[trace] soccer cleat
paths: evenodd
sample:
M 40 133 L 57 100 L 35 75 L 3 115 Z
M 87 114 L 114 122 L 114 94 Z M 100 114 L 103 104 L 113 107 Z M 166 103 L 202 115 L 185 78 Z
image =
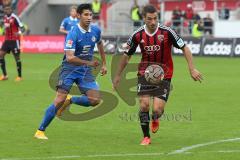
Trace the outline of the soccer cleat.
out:
M 159 120 L 157 119 L 158 120 L 153 120 L 151 123 L 151 129 L 152 133 L 156 133 L 158 131 L 159 127 Z
M 0 81 L 8 80 L 8 76 L 1 75 L 3 76 L 0 77 Z
M 59 118 L 61 116 L 63 111 L 68 107 L 70 106 L 71 102 L 71 100 L 72 96 L 70 95 L 68 95 L 64 103 L 61 107 L 57 112 L 56 114 Z
M 38 139 L 47 140 L 48 138 L 47 136 L 46 138 L 44 131 L 38 130 L 37 130 L 34 136 L 34 137 Z
M 144 137 L 140 144 L 141 145 L 147 145 L 151 144 L 151 140 L 150 137 Z
M 16 77 L 15 80 L 15 82 L 19 82 L 22 81 L 22 77 Z

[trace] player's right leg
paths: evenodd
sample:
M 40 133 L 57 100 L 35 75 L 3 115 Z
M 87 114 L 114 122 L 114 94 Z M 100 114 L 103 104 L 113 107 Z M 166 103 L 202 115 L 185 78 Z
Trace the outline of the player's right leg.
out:
M 8 45 L 6 41 L 5 40 L 0 50 L 0 65 L 2 72 L 3 75 L 0 77 L 0 81 L 5 80 L 9 79 L 8 78 L 6 68 L 5 58 L 4 58 L 7 52 L 8 52 L 8 48 L 7 44 Z
M 141 95 L 140 97 L 139 95 L 140 108 L 139 115 L 140 123 L 142 130 L 144 138 L 143 139 L 141 143 L 139 144 L 144 145 L 149 145 L 151 143 L 149 130 L 149 126 L 150 116 L 149 117 L 150 96 L 148 95 Z
M 21 81 L 22 79 L 22 63 L 20 57 L 20 52 L 21 54 L 20 49 L 20 41 L 18 40 L 14 41 L 12 41 L 12 47 L 11 49 L 15 59 L 17 68 L 18 75 L 15 80 L 16 81 Z
M 46 110 L 45 114 L 37 132 L 36 132 L 34 137 L 38 138 L 39 139 L 49 139 L 45 136 L 44 132 L 54 118 L 56 114 L 59 109 L 63 105 L 70 90 L 73 84 L 75 79 L 74 78 L 72 75 L 72 71 L 70 69 L 70 71 L 66 69 L 62 69 L 59 76 L 59 82 L 58 80 L 56 99 L 55 97 L 54 103 L 49 106 Z
M 56 96 L 56 97 L 53 104 L 52 104 L 46 109 L 45 114 L 41 123 L 34 137 L 38 139 L 49 139 L 45 136 L 44 132 L 54 118 L 58 110 L 63 104 L 67 96 L 68 92 L 64 90 L 60 89 L 58 89 Z

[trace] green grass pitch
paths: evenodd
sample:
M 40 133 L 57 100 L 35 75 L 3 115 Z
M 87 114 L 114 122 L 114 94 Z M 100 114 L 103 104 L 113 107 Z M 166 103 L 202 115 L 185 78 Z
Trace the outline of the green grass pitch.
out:
M 49 87 L 48 80 L 49 76 L 54 69 L 60 64 L 62 58 L 62 54 L 22 54 L 24 80 L 19 83 L 13 82 L 16 75 L 16 68 L 12 55 L 7 55 L 7 68 L 9 75 L 9 81 L 0 82 L 0 160 L 47 160 L 61 159 L 112 160 L 120 160 L 124 159 L 133 160 L 153 160 L 157 159 L 166 160 L 197 160 L 201 159 L 210 160 L 224 160 L 228 159 L 235 160 L 239 159 L 240 155 L 240 139 L 234 139 L 240 137 L 240 107 L 239 103 L 240 79 L 239 58 L 224 58 L 202 57 L 195 57 L 194 61 L 197 67 L 204 75 L 204 79 L 203 83 L 194 82 L 190 77 L 187 69 L 187 65 L 183 57 L 174 57 L 175 71 L 173 81 L 174 88 L 170 96 L 169 101 L 166 107 L 166 115 L 161 122 L 160 131 L 156 134 L 152 135 L 152 145 L 145 147 L 139 145 L 142 135 L 136 115 L 138 111 L 138 104 L 135 106 L 129 106 L 119 98 L 119 104 L 112 112 L 95 119 L 83 122 L 71 122 L 55 119 L 48 129 L 46 133 L 49 138 L 48 142 L 34 139 L 33 136 L 41 120 L 46 108 L 54 100 L 55 92 Z M 105 77 L 99 77 L 97 78 L 102 90 L 112 92 L 110 73 L 111 56 L 107 56 L 109 74 Z M 72 112 L 86 112 L 91 109 L 72 105 Z M 130 62 L 138 62 L 139 56 L 135 56 Z M 170 154 L 177 150 L 181 152 L 177 154 Z M 180 149 L 187 147 L 185 151 Z M 198 145 L 194 147 L 188 146 Z

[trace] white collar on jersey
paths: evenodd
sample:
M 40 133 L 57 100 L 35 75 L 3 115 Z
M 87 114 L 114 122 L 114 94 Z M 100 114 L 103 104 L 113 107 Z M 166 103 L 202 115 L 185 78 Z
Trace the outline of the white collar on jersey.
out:
M 72 16 L 69 16 L 70 20 L 74 21 L 72 20 L 77 21 L 77 18 L 73 18 Z
M 152 36 L 156 34 L 158 30 L 158 28 L 159 24 L 156 29 L 152 34 L 147 31 L 146 25 L 145 23 L 144 28 L 145 31 L 148 36 Z
M 91 32 L 91 27 L 90 25 L 88 30 L 89 31 L 87 31 L 80 26 L 80 24 L 76 24 L 78 25 L 78 27 L 82 33 Z

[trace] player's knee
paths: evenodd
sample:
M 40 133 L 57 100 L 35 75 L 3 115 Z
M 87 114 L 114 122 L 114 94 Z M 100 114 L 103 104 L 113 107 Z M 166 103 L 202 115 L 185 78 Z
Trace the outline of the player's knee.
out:
M 150 105 L 148 101 L 141 101 L 140 103 L 140 107 L 142 111 L 146 112 L 150 110 L 149 109 Z
M 57 108 L 58 107 L 62 106 L 64 104 L 65 100 L 65 98 L 60 97 L 62 98 L 57 97 L 56 99 L 55 97 L 54 104 Z
M 100 98 L 96 98 L 94 99 L 89 99 L 91 106 L 93 106 L 93 107 L 98 105 L 100 103 L 101 99 Z

